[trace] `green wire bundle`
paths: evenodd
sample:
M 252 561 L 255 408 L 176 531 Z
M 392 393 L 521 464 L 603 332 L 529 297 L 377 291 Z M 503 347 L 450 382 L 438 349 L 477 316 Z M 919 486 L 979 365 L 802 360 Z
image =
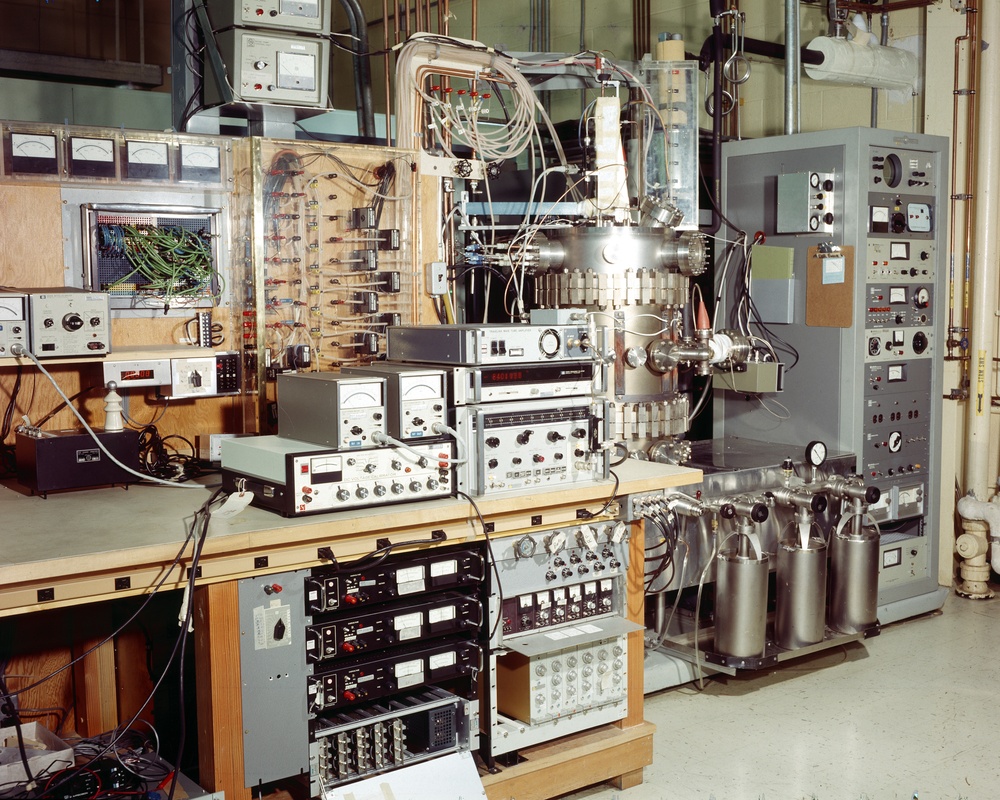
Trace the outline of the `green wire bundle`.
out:
M 178 226 L 122 225 L 126 258 L 134 268 L 127 274 L 110 285 L 110 289 L 120 287 L 139 275 L 144 281 L 143 285 L 136 287 L 136 291 L 164 298 L 165 314 L 174 298 L 200 296 L 210 293 L 213 277 L 211 237 L 201 231 L 196 233 Z

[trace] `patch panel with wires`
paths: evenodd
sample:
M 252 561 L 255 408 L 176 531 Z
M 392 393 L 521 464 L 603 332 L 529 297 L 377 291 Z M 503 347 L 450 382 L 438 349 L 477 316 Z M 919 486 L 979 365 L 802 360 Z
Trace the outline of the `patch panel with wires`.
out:
M 88 276 L 91 287 L 110 293 L 112 308 L 160 308 L 166 313 L 172 308 L 210 307 L 216 304 L 223 287 L 218 268 L 218 211 L 213 209 L 145 209 L 139 206 L 126 210 L 112 210 L 89 206 L 85 208 L 86 222 L 85 229 Z

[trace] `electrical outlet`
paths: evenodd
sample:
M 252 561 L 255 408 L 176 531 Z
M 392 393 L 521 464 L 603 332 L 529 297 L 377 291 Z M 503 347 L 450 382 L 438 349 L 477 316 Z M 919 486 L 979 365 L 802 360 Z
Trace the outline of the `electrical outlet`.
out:
M 439 296 L 447 293 L 447 265 L 443 262 L 429 262 L 426 267 L 426 286 L 428 294 L 435 296 Z

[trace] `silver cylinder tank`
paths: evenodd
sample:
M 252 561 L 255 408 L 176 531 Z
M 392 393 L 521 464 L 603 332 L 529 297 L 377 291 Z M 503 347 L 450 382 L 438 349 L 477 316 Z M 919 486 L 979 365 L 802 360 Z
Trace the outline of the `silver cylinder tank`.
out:
M 740 555 L 734 550 L 721 552 L 716 561 L 717 573 L 715 619 L 715 651 L 726 656 L 739 657 L 762 657 L 765 651 L 768 578 L 769 567 L 767 554 L 763 554 L 760 560 Z
M 822 538 L 815 537 L 808 539 L 808 546 L 803 549 L 797 539 L 784 539 L 777 546 L 776 575 L 775 642 L 782 649 L 794 650 L 823 641 L 825 634 L 826 593 L 827 577 L 827 544 Z
M 827 621 L 830 628 L 843 633 L 860 633 L 877 625 L 879 537 L 874 530 L 862 528 L 860 532 L 851 531 L 849 524 L 843 531 L 832 533 L 830 549 L 830 597 L 827 614 Z

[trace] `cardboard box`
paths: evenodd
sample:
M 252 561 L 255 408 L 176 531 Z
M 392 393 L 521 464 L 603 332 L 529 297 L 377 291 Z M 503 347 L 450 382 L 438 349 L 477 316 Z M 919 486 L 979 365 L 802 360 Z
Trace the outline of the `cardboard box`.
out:
M 28 764 L 33 776 L 41 775 L 50 776 L 59 770 L 74 766 L 74 755 L 72 747 L 52 733 L 40 723 L 32 722 L 21 726 Z M 0 784 L 23 782 L 27 780 L 19 749 L 16 729 L 12 727 L 0 728 Z

